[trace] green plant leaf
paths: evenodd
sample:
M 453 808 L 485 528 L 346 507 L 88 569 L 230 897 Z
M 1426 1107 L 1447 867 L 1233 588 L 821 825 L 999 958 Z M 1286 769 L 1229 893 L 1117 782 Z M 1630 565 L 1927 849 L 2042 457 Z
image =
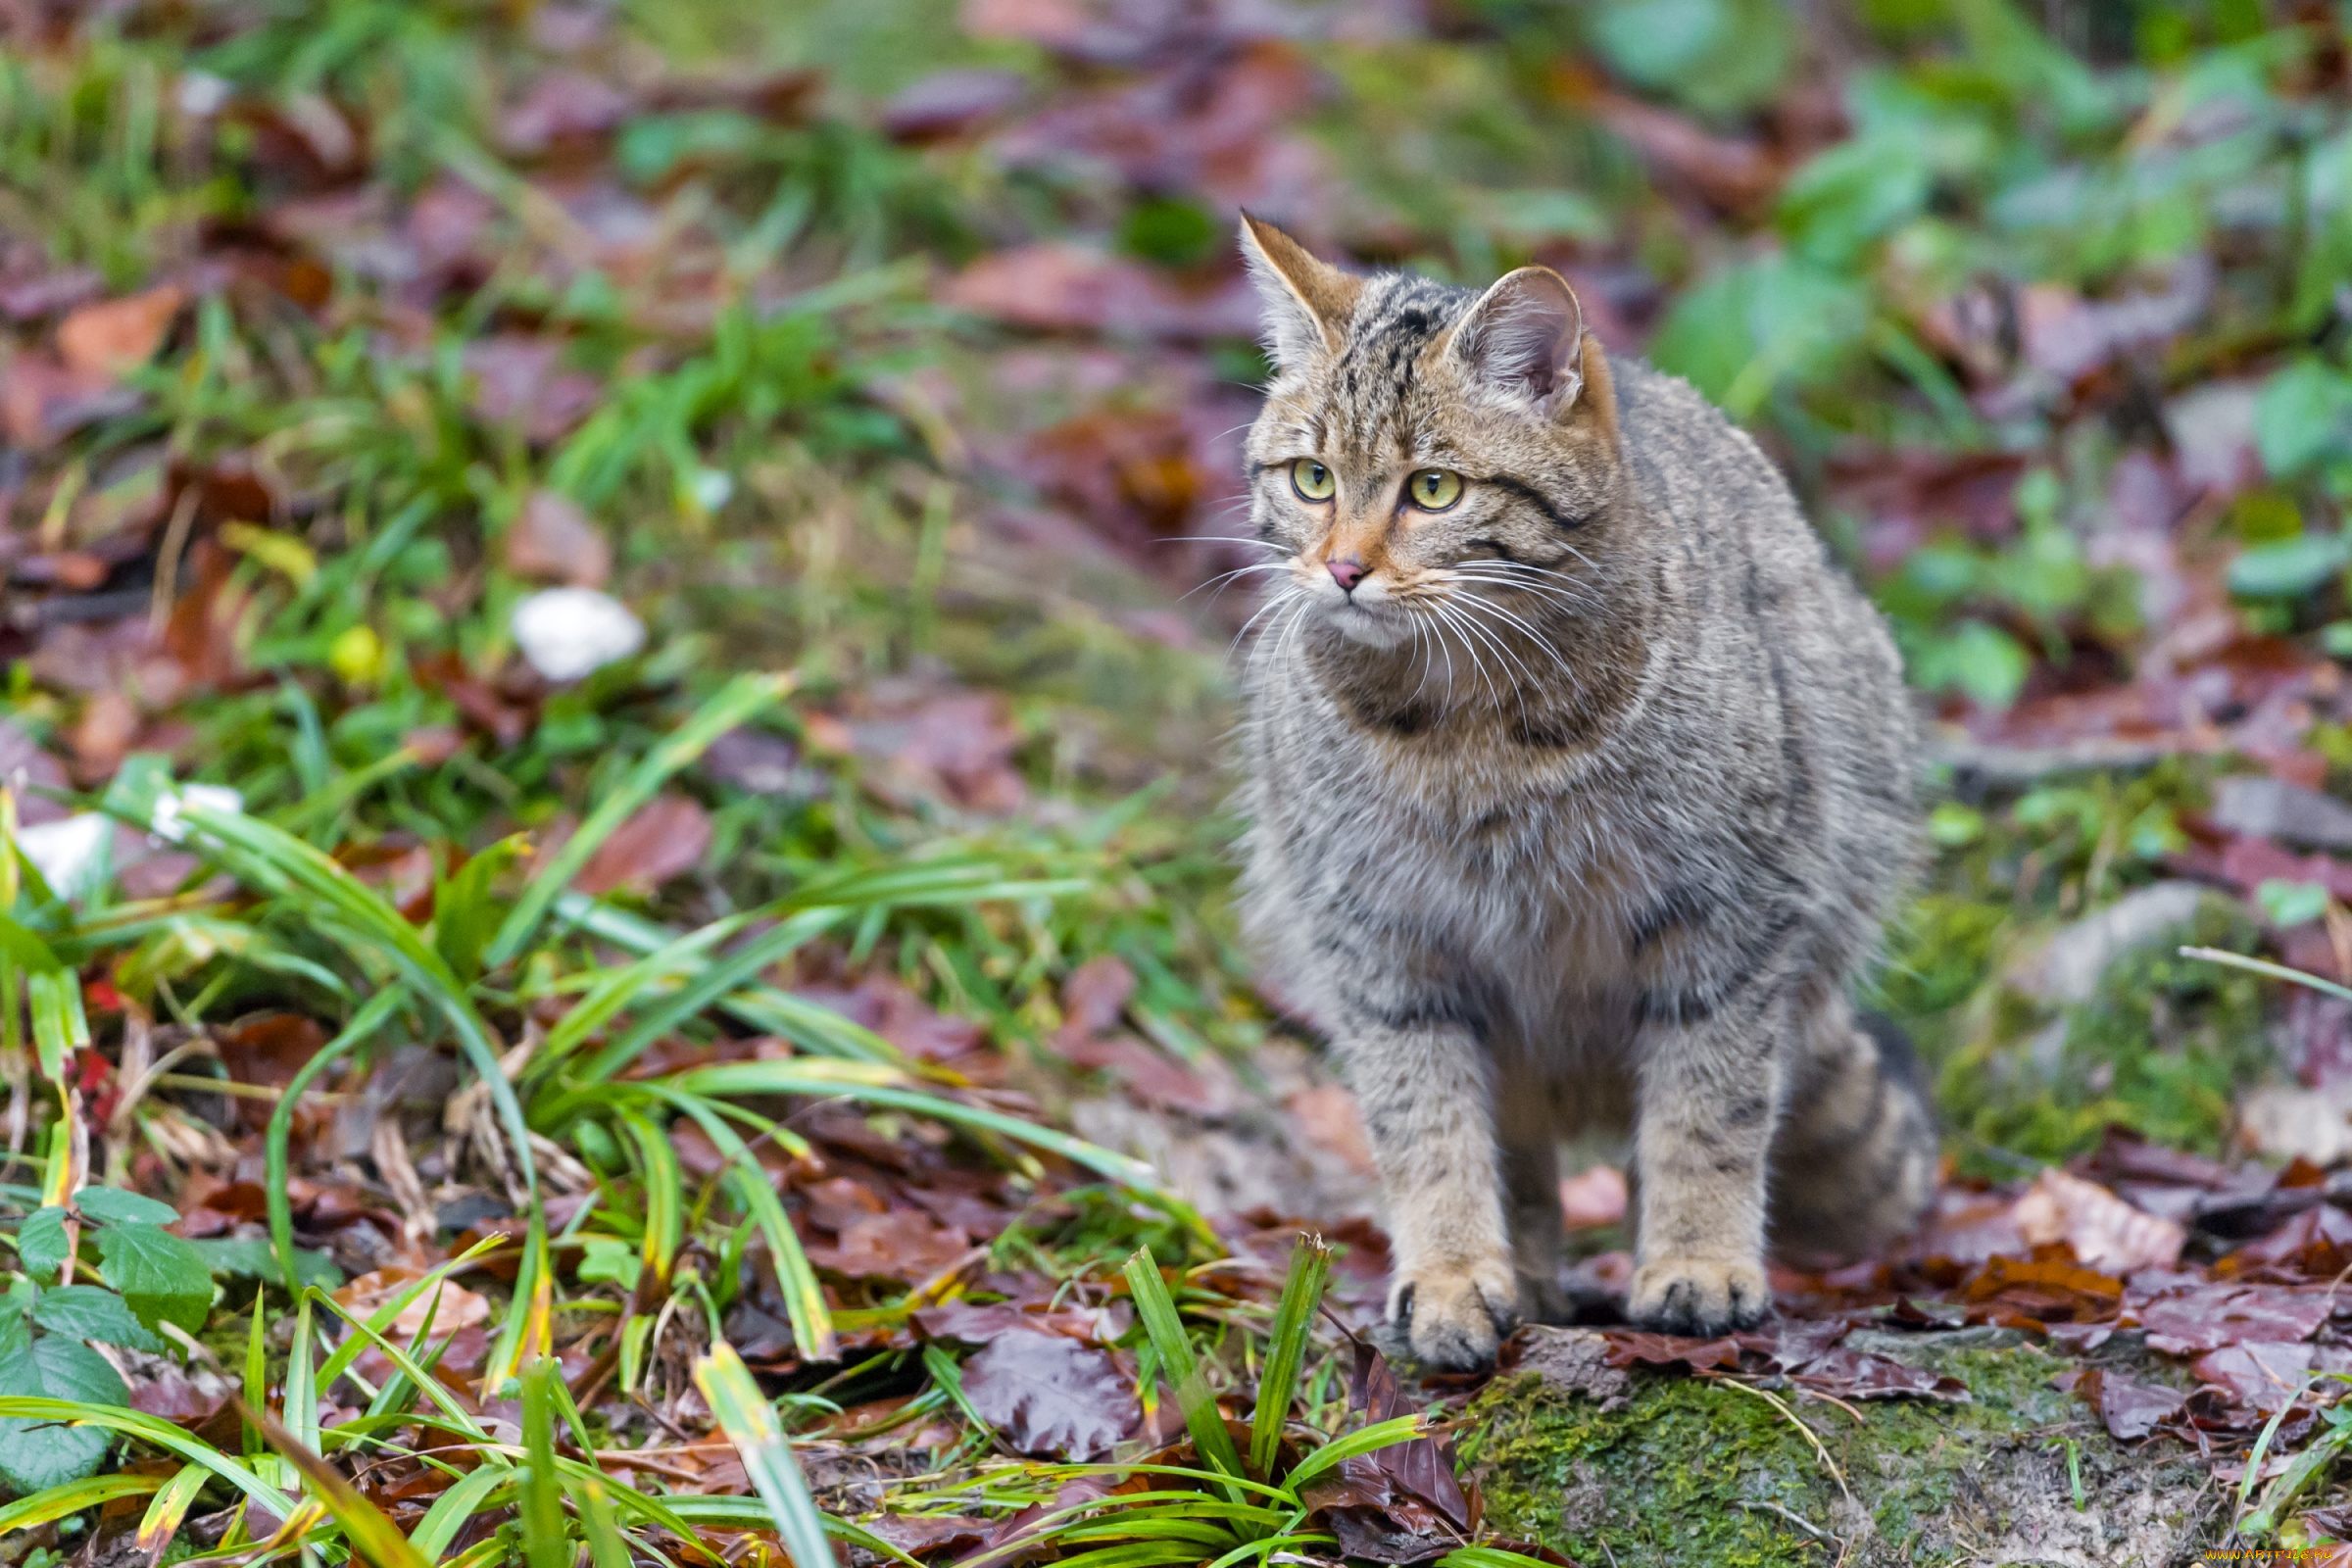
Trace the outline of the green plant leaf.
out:
M 158 1354 L 166 1349 L 166 1342 L 143 1326 L 115 1292 L 95 1286 L 75 1285 L 47 1290 L 35 1300 L 32 1316 L 46 1330 L 77 1340 L 93 1340 Z
M 118 1291 L 131 1311 L 151 1329 L 169 1320 L 191 1335 L 200 1334 L 213 1299 L 213 1278 L 202 1257 L 187 1241 L 149 1224 L 117 1224 L 98 1231 L 101 1279 Z
M 17 1238 L 20 1262 L 30 1275 L 43 1282 L 54 1279 L 65 1264 L 68 1253 L 65 1225 L 71 1216 L 66 1207 L 53 1205 L 36 1209 L 22 1222 Z
M 217 1276 L 277 1281 L 282 1268 L 270 1242 L 257 1237 L 202 1238 L 190 1243 L 207 1268 Z M 332 1289 L 345 1283 L 345 1275 L 325 1252 L 296 1249 L 295 1263 L 299 1285 Z
M 179 1216 L 170 1205 L 128 1191 L 101 1186 L 88 1186 L 74 1195 L 74 1206 L 85 1216 L 103 1223 L 141 1223 L 153 1226 L 164 1226 L 175 1222 Z
M 28 1397 L 67 1401 L 76 1406 L 126 1405 L 127 1392 L 112 1366 L 97 1352 L 70 1338 L 46 1337 L 0 1360 L 0 1397 Z M 19 1494 L 29 1494 L 91 1475 L 103 1461 L 113 1439 L 104 1429 L 59 1426 L 53 1422 L 20 1417 L 0 1417 L 0 1480 Z
M 2228 569 L 2228 583 L 2231 593 L 2248 598 L 2297 598 L 2318 588 L 2352 562 L 2352 546 L 2339 534 L 2307 534 L 2297 537 L 2254 545 L 2233 558 Z

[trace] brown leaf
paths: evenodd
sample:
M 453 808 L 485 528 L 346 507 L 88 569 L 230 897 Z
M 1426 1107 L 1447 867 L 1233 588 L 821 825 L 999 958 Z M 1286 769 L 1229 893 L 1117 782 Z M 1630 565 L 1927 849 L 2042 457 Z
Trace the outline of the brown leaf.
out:
M 72 312 L 57 328 L 58 352 L 69 369 L 84 374 L 112 378 L 147 363 L 154 356 L 187 298 L 184 290 L 175 284 L 167 284 L 133 296 L 81 307 Z
M 711 844 L 711 824 L 702 808 L 686 796 L 667 794 L 656 798 L 624 821 L 594 853 L 573 880 L 572 887 L 595 897 L 624 887 L 644 894 L 700 863 Z
M 2095 1404 L 2111 1436 L 2120 1441 L 2134 1442 L 2149 1436 L 2162 1423 L 2180 1411 L 2186 1402 L 2185 1393 L 2166 1386 L 2130 1381 L 2109 1370 L 2092 1373 L 2098 1379 Z
M 861 981 L 855 990 L 817 987 L 795 988 L 795 995 L 837 1013 L 875 1034 L 910 1056 L 929 1061 L 951 1061 L 979 1050 L 985 1045 L 985 1030 L 972 1020 L 939 1013 L 905 987 L 887 978 L 875 977 Z
M 2168 1268 L 2178 1259 L 2186 1235 L 2182 1225 L 2135 1209 L 2102 1187 L 2053 1168 L 2043 1170 L 2016 1207 L 2016 1221 L 2026 1242 L 2034 1248 L 2064 1241 L 2086 1267 L 2118 1276 L 2148 1267 Z
M 458 1331 L 486 1324 L 492 1314 L 488 1298 L 454 1282 L 446 1280 L 422 1293 L 396 1315 L 387 1336 L 404 1346 L 419 1332 L 430 1315 L 434 1340 L 438 1341 Z M 363 1273 L 333 1293 L 335 1299 L 359 1316 L 368 1316 L 411 1286 L 423 1271 L 395 1267 Z
M 506 531 L 501 544 L 507 568 L 521 575 L 602 589 L 609 579 L 612 563 L 610 544 L 576 502 L 552 490 L 540 489 L 532 493 Z
M 1610 1331 L 1605 1334 L 1610 1346 L 1609 1359 L 1613 1366 L 1630 1367 L 1637 1364 L 1696 1370 L 1738 1368 L 1740 1348 L 1735 1339 L 1703 1340 L 1638 1331 Z
M 629 97 L 606 81 L 579 72 L 559 69 L 542 73 L 532 82 L 521 101 L 507 113 L 500 123 L 500 139 L 509 152 L 526 155 L 544 153 L 555 143 L 594 137 L 617 126 L 634 108 Z
M 2352 1371 L 2352 1349 L 2296 1343 L 2254 1341 L 2227 1346 L 2203 1355 L 2191 1367 L 2202 1381 L 2225 1390 L 2238 1403 L 2265 1413 L 2284 1407 L 2302 1389 L 2311 1374 Z
M 2139 1303 L 2135 1309 L 2151 1349 L 2170 1355 L 2192 1355 L 2246 1342 L 2292 1342 L 2308 1339 L 2328 1318 L 2331 1307 L 2324 1291 L 2266 1285 L 2243 1286 L 2216 1283 L 2167 1295 Z
M 1085 1034 L 1102 1034 L 1117 1027 L 1137 983 L 1132 970 L 1118 957 L 1106 955 L 1088 961 L 1071 972 L 1062 985 L 1062 1008 L 1067 1027 Z
M 1131 1382 L 1108 1354 L 1062 1336 L 1018 1329 L 1005 1332 L 962 1366 L 963 1386 L 975 1409 L 1017 1451 L 1036 1457 L 1058 1456 L 1081 1462 L 1095 1458 L 1137 1428 L 1142 1416 Z
M 841 1226 L 834 1246 L 809 1245 L 806 1251 L 816 1266 L 858 1278 L 882 1278 L 911 1285 L 931 1280 L 956 1264 L 969 1250 L 969 1240 L 959 1231 L 941 1224 L 928 1214 L 912 1208 L 896 1208 L 883 1213 L 859 1216 Z
M 967 67 L 943 70 L 919 78 L 895 94 L 883 108 L 882 126 L 895 140 L 919 144 L 943 140 L 965 133 L 1017 102 L 1026 88 L 1026 79 L 1015 72 Z
M 504 332 L 469 342 L 463 355 L 464 369 L 472 380 L 470 409 L 485 421 L 517 426 L 526 441 L 542 446 L 568 434 L 594 408 L 603 391 L 595 377 L 561 368 L 562 345 L 554 339 Z
M 245 1020 L 216 1036 L 221 1058 L 233 1081 L 280 1089 L 289 1084 L 298 1070 L 327 1043 L 324 1031 L 313 1018 L 291 1013 L 271 1013 Z
M 1611 1347 L 1606 1337 L 1591 1329 L 1530 1325 L 1521 1329 L 1504 1348 L 1503 1370 L 1537 1374 L 1549 1389 L 1586 1397 L 1603 1403 L 1622 1397 L 1631 1389 L 1628 1373 L 1610 1359 Z

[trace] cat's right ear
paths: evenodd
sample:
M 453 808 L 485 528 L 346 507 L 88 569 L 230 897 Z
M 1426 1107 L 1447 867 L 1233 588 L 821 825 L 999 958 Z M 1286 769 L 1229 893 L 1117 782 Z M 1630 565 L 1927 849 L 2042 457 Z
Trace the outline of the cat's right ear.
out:
M 1320 261 L 1283 231 L 1246 213 L 1242 213 L 1242 244 L 1249 270 L 1261 298 L 1264 343 L 1279 367 L 1296 367 L 1315 355 L 1337 351 L 1365 280 Z

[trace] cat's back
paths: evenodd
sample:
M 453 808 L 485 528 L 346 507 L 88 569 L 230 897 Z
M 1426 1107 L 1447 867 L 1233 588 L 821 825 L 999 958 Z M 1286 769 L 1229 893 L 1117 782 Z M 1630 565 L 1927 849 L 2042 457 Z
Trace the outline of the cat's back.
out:
M 1827 552 L 1777 466 L 1751 437 L 1688 382 L 1629 356 L 1613 360 L 1627 466 L 1637 511 L 1658 531 L 1686 633 L 1743 634 L 1768 640 L 1774 653 L 1808 667 L 1836 666 L 1844 670 L 1837 686 L 1862 685 L 1900 696 L 1900 662 L 1883 621 Z

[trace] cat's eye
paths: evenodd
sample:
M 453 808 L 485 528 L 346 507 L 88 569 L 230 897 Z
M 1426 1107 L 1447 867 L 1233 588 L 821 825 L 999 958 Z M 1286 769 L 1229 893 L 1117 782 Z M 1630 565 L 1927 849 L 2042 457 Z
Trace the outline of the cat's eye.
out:
M 1458 474 L 1445 469 L 1425 469 L 1413 472 L 1406 481 L 1406 496 L 1416 508 L 1429 512 L 1442 512 L 1452 506 L 1461 496 L 1462 482 Z
M 1294 489 L 1301 499 L 1317 503 L 1330 500 L 1336 491 L 1336 480 L 1326 466 L 1313 459 L 1299 459 L 1292 465 L 1291 475 Z

